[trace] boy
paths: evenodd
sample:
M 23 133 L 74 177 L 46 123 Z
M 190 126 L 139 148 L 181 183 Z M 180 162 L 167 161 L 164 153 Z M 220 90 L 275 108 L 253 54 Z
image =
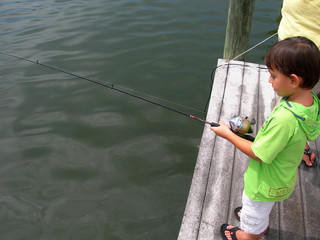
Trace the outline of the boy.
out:
M 301 161 L 306 141 L 315 139 L 320 134 L 320 101 L 311 90 L 318 81 L 320 74 L 320 53 L 316 45 L 309 39 L 302 37 L 292 37 L 279 42 L 272 46 L 266 55 L 265 61 L 270 73 L 269 81 L 277 94 L 283 98 L 268 117 L 259 131 L 253 143 L 234 134 L 224 122 L 220 122 L 220 127 L 211 127 L 216 134 L 228 140 L 244 153 L 250 157 L 249 165 L 244 175 L 244 186 L 240 224 L 241 229 L 225 224 L 221 225 L 221 234 L 223 239 L 258 239 L 267 232 L 269 223 L 269 215 L 275 202 L 283 200 L 289 197 L 293 191 L 297 177 L 296 171 Z

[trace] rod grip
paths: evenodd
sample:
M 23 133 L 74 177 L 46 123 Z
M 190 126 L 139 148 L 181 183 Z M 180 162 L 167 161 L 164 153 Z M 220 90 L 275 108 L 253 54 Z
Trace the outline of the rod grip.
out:
M 221 126 L 217 123 L 212 122 L 211 125 L 213 127 L 218 127 Z

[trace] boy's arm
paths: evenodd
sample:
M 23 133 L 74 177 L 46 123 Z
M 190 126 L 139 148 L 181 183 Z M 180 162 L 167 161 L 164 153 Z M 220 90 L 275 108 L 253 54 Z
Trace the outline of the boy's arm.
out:
M 223 122 L 219 122 L 220 127 L 211 127 L 212 132 L 213 131 L 219 136 L 228 140 L 229 141 L 237 148 L 245 154 L 251 158 L 257 161 L 261 162 L 261 160 L 256 156 L 255 155 L 251 148 L 252 142 L 241 137 L 232 132 L 228 126 Z

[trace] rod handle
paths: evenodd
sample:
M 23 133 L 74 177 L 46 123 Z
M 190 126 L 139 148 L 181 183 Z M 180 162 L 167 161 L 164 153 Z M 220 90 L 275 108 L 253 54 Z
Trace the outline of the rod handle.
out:
M 213 127 L 218 127 L 221 126 L 217 123 L 212 122 L 210 125 Z

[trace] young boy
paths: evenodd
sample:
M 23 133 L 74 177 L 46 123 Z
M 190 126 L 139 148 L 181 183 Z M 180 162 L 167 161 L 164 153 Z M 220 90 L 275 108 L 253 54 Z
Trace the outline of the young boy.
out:
M 240 219 L 240 229 L 224 223 L 221 227 L 222 239 L 258 239 L 268 230 L 269 220 L 269 215 L 275 202 L 283 200 L 289 197 L 293 191 L 297 177 L 297 169 L 301 161 L 305 145 L 307 140 L 313 140 L 320 134 L 320 101 L 311 90 L 318 81 L 320 76 L 320 53 L 316 45 L 309 39 L 302 37 L 293 37 L 281 41 L 272 46 L 266 55 L 265 61 L 270 73 L 269 81 L 277 94 L 283 98 L 268 117 L 259 131 L 253 143 L 234 134 L 224 122 L 220 122 L 220 127 L 211 127 L 216 134 L 228 140 L 244 153 L 250 157 L 249 165 L 244 175 L 244 189 L 242 199 L 242 207 Z

